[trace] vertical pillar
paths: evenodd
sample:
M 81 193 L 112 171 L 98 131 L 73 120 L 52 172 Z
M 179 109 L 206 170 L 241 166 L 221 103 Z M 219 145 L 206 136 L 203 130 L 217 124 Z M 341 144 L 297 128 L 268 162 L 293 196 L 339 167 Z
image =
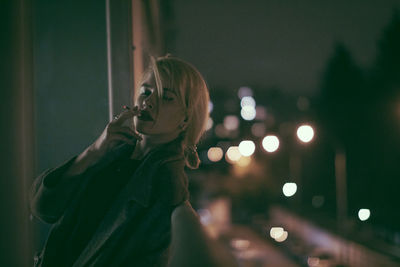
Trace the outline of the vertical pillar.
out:
M 122 105 L 132 105 L 133 93 L 133 69 L 132 65 L 131 14 L 131 0 L 106 0 L 107 53 L 108 69 L 108 76 L 109 108 L 109 120 L 111 121 L 115 115 L 122 111 Z
M 32 181 L 34 170 L 34 141 L 33 120 L 34 116 L 32 78 L 32 45 L 31 0 L 10 0 L 0 3 L 2 35 L 0 51 L 0 58 L 2 59 L 0 84 L 1 92 L 0 101 L 1 113 L 1 146 L 0 153 L 1 157 L 0 196 L 0 213 L 2 214 L 0 226 L 1 245 L 0 260 L 0 266 L 29 266 L 33 264 L 32 255 L 32 243 L 27 195 L 29 186 Z

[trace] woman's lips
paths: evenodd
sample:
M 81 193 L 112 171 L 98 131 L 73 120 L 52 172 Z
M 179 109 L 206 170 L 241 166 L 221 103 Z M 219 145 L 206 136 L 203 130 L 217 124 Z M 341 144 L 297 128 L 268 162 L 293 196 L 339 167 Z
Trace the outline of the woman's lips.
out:
M 153 119 L 148 111 L 146 111 L 142 110 L 140 114 L 138 115 L 138 119 L 145 121 L 153 121 Z

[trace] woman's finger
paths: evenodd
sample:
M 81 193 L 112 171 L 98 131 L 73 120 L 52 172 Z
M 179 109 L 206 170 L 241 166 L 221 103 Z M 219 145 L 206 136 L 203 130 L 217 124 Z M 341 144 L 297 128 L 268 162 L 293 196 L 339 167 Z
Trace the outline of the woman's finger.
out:
M 132 118 L 132 117 L 140 114 L 140 111 L 137 109 L 128 109 L 130 110 L 125 110 L 118 115 L 116 117 L 111 123 L 115 125 L 122 125 L 127 119 Z
M 137 142 L 133 139 L 125 136 L 121 134 L 122 135 L 116 135 L 112 138 L 114 142 L 115 140 L 119 141 L 122 141 L 132 145 L 135 145 L 136 143 Z

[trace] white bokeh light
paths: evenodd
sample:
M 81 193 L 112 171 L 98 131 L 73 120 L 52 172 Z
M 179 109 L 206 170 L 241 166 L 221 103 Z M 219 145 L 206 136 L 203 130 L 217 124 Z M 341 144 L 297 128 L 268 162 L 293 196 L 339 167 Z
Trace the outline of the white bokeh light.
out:
M 358 216 L 361 221 L 365 221 L 369 219 L 370 215 L 371 214 L 369 209 L 360 209 L 358 212 Z
M 284 228 L 280 227 L 271 227 L 270 232 L 270 237 L 274 239 L 278 238 L 283 234 L 284 230 Z
M 238 147 L 240 154 L 246 157 L 251 156 L 255 151 L 255 145 L 253 141 L 249 140 L 243 140 L 245 141 L 241 141 Z
M 225 155 L 225 157 L 226 161 L 230 163 L 234 163 L 238 161 L 242 156 L 239 150 L 238 146 L 230 146 L 227 151 Z
M 301 125 L 297 130 L 297 136 L 301 142 L 307 143 L 309 142 L 313 139 L 314 135 L 314 131 L 313 128 L 309 125 Z
M 245 120 L 254 120 L 254 119 L 256 116 L 256 109 L 254 107 L 250 106 L 243 106 L 241 110 L 241 117 Z
M 284 184 L 282 189 L 283 193 L 286 197 L 290 197 L 294 195 L 295 194 L 297 190 L 297 186 L 296 183 L 290 182 Z
M 274 239 L 278 242 L 282 242 L 286 240 L 288 236 L 288 232 L 287 231 L 283 231 L 282 235 Z
M 274 135 L 269 135 L 265 137 L 264 137 L 262 141 L 262 145 L 263 147 L 266 151 L 271 153 L 276 151 L 279 147 L 280 142 L 279 141 L 278 137 Z
M 240 103 L 242 108 L 246 106 L 250 106 L 254 108 L 256 107 L 256 103 L 254 98 L 250 96 L 246 96 L 241 99 L 241 103 Z

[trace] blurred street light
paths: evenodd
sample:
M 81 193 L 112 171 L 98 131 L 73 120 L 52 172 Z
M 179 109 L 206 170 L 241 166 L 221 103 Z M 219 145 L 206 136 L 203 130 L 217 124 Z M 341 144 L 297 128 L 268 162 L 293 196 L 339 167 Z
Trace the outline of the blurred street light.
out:
M 286 240 L 288 236 L 288 232 L 287 231 L 283 231 L 282 235 L 280 237 L 276 238 L 275 237 L 275 241 L 280 242 L 282 242 Z
M 300 141 L 304 143 L 308 143 L 309 142 L 313 139 L 314 135 L 314 129 L 309 125 L 304 124 L 299 127 L 298 126 L 297 132 L 297 136 Z
M 368 209 L 360 209 L 358 212 L 358 216 L 361 221 L 365 221 L 369 219 L 370 215 L 370 210 Z
M 279 147 L 280 142 L 279 141 L 278 137 L 274 135 L 268 135 L 264 137 L 262 141 L 262 145 L 265 150 L 266 151 L 271 153 L 276 151 Z
M 256 103 L 254 98 L 251 96 L 246 96 L 241 99 L 241 103 L 240 103 L 242 108 L 246 106 L 250 106 L 254 108 L 256 107 Z
M 241 167 L 245 167 L 249 165 L 251 162 L 251 157 L 249 156 L 241 156 L 239 160 L 237 161 L 237 165 Z
M 239 150 L 238 146 L 233 146 L 229 147 L 225 155 L 225 158 L 227 162 L 232 163 L 236 163 L 242 156 Z
M 283 193 L 286 197 L 290 197 L 294 195 L 295 194 L 297 190 L 297 186 L 296 183 L 290 182 L 284 184 L 282 189 Z
M 285 228 L 281 227 L 272 227 L 270 230 L 270 237 L 274 239 L 278 242 L 282 242 L 286 240 L 288 236 L 288 232 L 283 229 Z
M 245 141 L 241 141 L 238 147 L 239 151 L 243 156 L 247 157 L 252 155 L 255 151 L 255 145 L 253 141 L 249 140 L 243 140 Z
M 270 237 L 274 239 L 278 238 L 279 237 L 283 234 L 284 230 L 282 227 L 271 227 L 270 232 Z
M 245 120 L 254 120 L 254 119 L 256 116 L 256 109 L 252 106 L 243 106 L 241 110 L 241 117 Z
M 223 156 L 223 150 L 219 147 L 212 147 L 208 149 L 207 155 L 209 160 L 213 162 L 217 162 L 221 160 Z

